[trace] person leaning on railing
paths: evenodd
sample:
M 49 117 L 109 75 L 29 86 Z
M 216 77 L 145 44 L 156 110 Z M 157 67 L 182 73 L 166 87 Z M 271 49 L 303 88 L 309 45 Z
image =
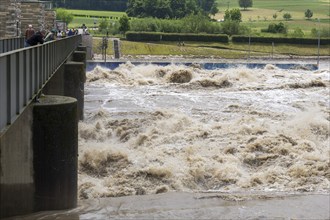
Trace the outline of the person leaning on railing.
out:
M 38 44 L 38 43 L 42 44 L 44 43 L 44 39 L 45 31 L 43 30 L 37 32 L 28 39 L 25 42 L 25 47 L 34 46 Z
M 56 30 L 52 29 L 53 30 L 49 31 L 44 39 L 44 43 L 45 42 L 51 41 L 56 39 L 55 35 L 56 37 Z

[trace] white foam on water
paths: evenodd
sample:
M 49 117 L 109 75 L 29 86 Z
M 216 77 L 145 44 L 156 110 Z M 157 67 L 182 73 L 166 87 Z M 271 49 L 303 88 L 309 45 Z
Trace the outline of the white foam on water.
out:
M 269 64 L 263 69 L 248 69 L 244 67 L 230 69 L 204 70 L 195 65 L 189 67 L 172 65 L 164 67 L 153 65 L 143 65 L 137 66 L 127 63 L 114 70 L 97 67 L 87 74 L 85 105 L 85 121 L 79 123 L 79 197 L 83 199 L 90 198 L 161 193 L 169 191 L 277 191 L 294 192 L 301 191 L 329 193 L 330 168 L 329 164 L 330 148 L 330 105 L 329 101 L 330 75 L 329 70 L 310 71 L 302 69 L 283 70 Z

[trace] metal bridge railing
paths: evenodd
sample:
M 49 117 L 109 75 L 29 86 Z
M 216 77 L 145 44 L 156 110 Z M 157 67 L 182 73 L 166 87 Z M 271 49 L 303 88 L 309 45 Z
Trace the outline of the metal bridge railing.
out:
M 41 90 L 47 81 L 66 60 L 79 45 L 82 41 L 81 35 L 78 35 L 69 37 L 39 45 L 16 50 L 0 54 L 0 133 L 7 125 L 12 123 L 23 110 L 36 96 Z
M 14 38 L 0 39 L 0 54 L 3 53 L 22 48 L 24 48 L 25 38 L 23 37 L 18 37 Z

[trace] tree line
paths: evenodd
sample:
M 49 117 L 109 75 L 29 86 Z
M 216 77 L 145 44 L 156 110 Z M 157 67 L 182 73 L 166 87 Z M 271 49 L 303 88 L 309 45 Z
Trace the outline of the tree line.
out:
M 126 12 L 128 16 L 141 18 L 145 17 L 166 18 L 182 18 L 190 14 L 196 14 L 200 12 L 207 14 L 216 14 L 218 11 L 217 4 L 215 0 L 128 0 L 127 8 Z
M 52 3 L 55 8 L 79 9 L 86 10 L 96 10 L 121 11 L 125 11 L 127 10 L 127 6 L 128 0 L 51 0 Z
M 198 12 L 202 12 L 206 14 L 216 14 L 218 11 L 216 0 L 52 0 L 54 7 L 59 8 L 75 9 L 90 10 L 101 10 L 118 11 L 127 12 L 128 16 L 133 17 L 140 17 L 173 18 L 182 18 L 190 14 L 197 14 Z

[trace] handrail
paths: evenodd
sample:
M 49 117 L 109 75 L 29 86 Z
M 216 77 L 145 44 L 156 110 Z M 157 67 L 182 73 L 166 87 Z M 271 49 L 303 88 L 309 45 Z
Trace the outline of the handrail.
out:
M 34 46 L 16 50 L 0 54 L 0 133 L 7 125 L 12 123 L 23 110 L 41 91 L 45 84 L 74 51 L 82 41 L 81 34 L 45 43 L 41 45 Z
M 0 54 L 3 53 L 22 48 L 24 48 L 25 37 L 16 37 L 14 38 L 10 38 L 0 39 Z

